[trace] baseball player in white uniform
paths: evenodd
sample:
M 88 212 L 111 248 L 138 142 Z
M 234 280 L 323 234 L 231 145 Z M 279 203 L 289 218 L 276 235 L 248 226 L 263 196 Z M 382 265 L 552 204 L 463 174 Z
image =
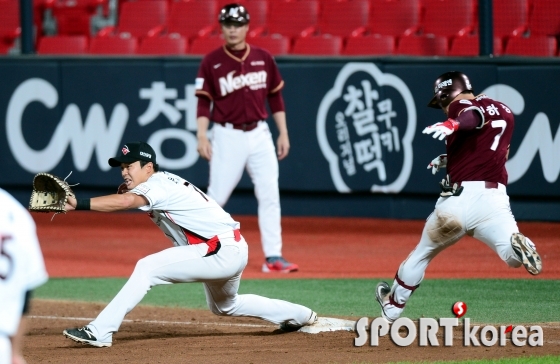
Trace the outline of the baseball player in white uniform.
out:
M 25 332 L 25 315 L 28 311 L 31 291 L 46 282 L 48 278 L 36 232 L 36 226 L 29 212 L 16 200 L 4 190 L 0 188 L 0 319 L 0 364 L 25 364 L 22 352 L 23 336 Z
M 209 53 L 202 60 L 196 80 L 198 139 L 198 151 L 202 158 L 209 160 L 210 166 L 209 184 L 207 193 L 222 206 L 226 204 L 233 190 L 240 180 L 246 167 L 253 183 L 258 204 L 258 220 L 265 259 L 262 268 L 262 272 L 294 272 L 299 269 L 298 265 L 285 259 L 282 254 L 281 217 L 280 197 L 278 184 L 279 172 L 278 160 L 282 160 L 288 155 L 290 146 L 284 102 L 281 92 L 284 82 L 272 55 L 265 50 L 246 43 L 246 37 L 249 27 L 249 14 L 244 6 L 234 3 L 223 6 L 219 18 L 225 42 L 223 46 Z M 268 114 L 266 106 L 267 101 L 279 133 L 276 153 L 270 130 L 266 121 Z M 215 125 L 207 134 L 210 121 Z
M 208 306 L 214 314 L 226 316 L 244 316 L 260 318 L 279 325 L 282 330 L 291 331 L 316 322 L 317 314 L 309 308 L 282 300 L 271 299 L 252 294 L 238 295 L 241 275 L 249 258 L 247 244 L 240 232 L 240 225 L 212 199 L 186 180 L 174 174 L 159 171 L 154 150 L 146 142 L 132 142 L 124 145 L 119 156 L 109 159 L 111 167 L 120 167 L 124 182 L 119 188 L 119 193 L 90 199 L 69 199 L 67 210 L 91 210 L 109 212 L 137 208 L 148 213 L 150 218 L 172 242 L 174 246 L 139 260 L 129 280 L 115 297 L 94 320 L 84 327 L 64 330 L 63 334 L 72 340 L 98 347 L 108 347 L 112 345 L 113 334 L 117 332 L 125 316 L 139 303 L 150 288 L 156 285 L 179 283 L 203 282 Z
M 523 265 L 530 274 L 537 275 L 542 271 L 542 262 L 533 242 L 520 233 L 511 210 L 506 190 L 507 180 L 506 162 L 514 126 L 513 113 L 506 105 L 485 95 L 474 96 L 472 86 L 467 76 L 460 72 L 454 71 L 445 73 L 436 79 L 434 86 L 434 95 L 428 106 L 443 110 L 448 117 L 446 121 L 427 126 L 422 132 L 440 140 L 445 139 L 447 153 L 436 157 L 427 167 L 435 173 L 446 166 L 448 175 L 441 183 L 442 192 L 431 215 L 427 219 L 420 241 L 417 246 L 400 266 L 391 287 L 385 282 L 380 282 L 376 288 L 376 297 L 381 307 L 381 316 L 390 323 L 394 322 L 401 314 L 412 293 L 419 287 L 428 265 L 440 252 L 459 241 L 465 235 L 473 236 L 487 245 L 509 266 L 516 268 Z

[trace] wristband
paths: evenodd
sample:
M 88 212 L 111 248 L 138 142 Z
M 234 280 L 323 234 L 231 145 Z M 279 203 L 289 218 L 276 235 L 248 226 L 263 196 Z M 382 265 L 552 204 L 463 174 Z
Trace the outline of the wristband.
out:
M 76 199 L 77 202 L 75 210 L 90 210 L 90 199 Z

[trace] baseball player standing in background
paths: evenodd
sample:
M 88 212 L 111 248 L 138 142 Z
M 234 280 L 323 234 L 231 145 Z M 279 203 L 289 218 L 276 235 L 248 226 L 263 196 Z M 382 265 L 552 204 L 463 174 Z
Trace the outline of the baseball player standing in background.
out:
M 516 268 L 523 265 L 530 274 L 537 275 L 542 269 L 541 259 L 532 241 L 519 232 L 517 224 L 511 211 L 506 188 L 508 176 L 505 165 L 509 152 L 510 142 L 514 127 L 513 113 L 507 106 L 482 94 L 475 97 L 468 77 L 462 73 L 454 71 L 445 73 L 435 80 L 434 95 L 428 106 L 442 109 L 449 119 L 426 127 L 423 132 L 441 140 L 446 139 L 446 153 L 437 157 L 427 166 L 434 174 L 441 168 L 447 167 L 448 176 L 441 183 L 442 191 L 434 210 L 426 221 L 419 244 L 399 267 L 391 288 L 386 282 L 380 282 L 376 288 L 376 297 L 381 307 L 382 317 L 391 323 L 399 317 L 411 295 L 419 286 L 429 263 L 437 254 L 455 243 L 467 234 L 487 244 L 508 266 Z
M 28 211 L 8 193 L 4 190 L 0 189 L 0 325 L 0 364 L 25 364 L 22 353 L 23 337 L 26 331 L 24 315 L 28 312 L 31 294 L 32 290 L 45 283 L 48 278 L 36 232 L 36 226 Z
M 287 156 L 290 148 L 284 103 L 281 93 L 284 84 L 274 59 L 268 51 L 245 43 L 249 25 L 249 15 L 244 7 L 238 4 L 228 4 L 220 11 L 219 20 L 226 45 L 204 56 L 196 80 L 196 94 L 198 98 L 197 118 L 198 130 L 197 134 L 199 155 L 210 162 L 209 186 L 207 192 L 220 206 L 224 206 L 241 178 L 245 166 L 253 182 L 258 203 L 258 219 L 263 250 L 266 260 L 262 268 L 263 272 L 292 272 L 298 270 L 298 265 L 286 261 L 282 255 L 281 214 L 278 180 L 279 174 L 278 162 Z M 277 141 L 277 156 L 267 121 L 266 99 L 279 133 Z M 211 119 L 214 123 L 211 136 L 207 133 Z
M 292 331 L 317 322 L 317 315 L 309 308 L 282 300 L 271 299 L 251 294 L 238 295 L 240 280 L 248 259 L 248 246 L 240 232 L 238 223 L 211 198 L 183 178 L 167 172 L 159 172 L 155 153 L 151 146 L 143 142 L 132 142 L 123 146 L 121 154 L 108 160 L 111 167 L 120 167 L 124 182 L 119 188 L 119 193 L 90 199 L 76 199 L 70 196 L 66 210 L 90 210 L 110 212 L 137 208 L 148 213 L 151 219 L 172 242 L 174 246 L 139 260 L 129 280 L 95 320 L 83 327 L 64 330 L 63 334 L 72 340 L 98 347 L 111 347 L 113 333 L 117 332 L 126 314 L 132 310 L 152 287 L 157 285 L 179 283 L 203 282 L 208 306 L 215 315 L 256 317 L 278 324 L 283 331 Z

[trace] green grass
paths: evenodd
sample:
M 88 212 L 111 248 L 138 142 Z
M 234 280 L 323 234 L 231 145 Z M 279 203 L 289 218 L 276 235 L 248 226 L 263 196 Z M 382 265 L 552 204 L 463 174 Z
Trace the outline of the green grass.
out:
M 489 279 L 435 280 L 424 280 L 421 286 L 414 294 L 408 304 L 403 315 L 412 319 L 423 317 L 439 318 L 444 317 L 452 317 L 451 307 L 455 301 L 463 301 L 468 305 L 467 317 L 471 318 L 471 322 L 502 324 L 515 324 L 559 321 L 557 314 L 558 304 L 560 300 L 560 280 L 505 280 Z M 254 280 L 248 279 L 241 282 L 240 294 L 252 293 L 274 298 L 282 299 L 308 306 L 322 315 L 332 315 L 346 317 L 374 317 L 379 315 L 379 308 L 375 302 L 374 288 L 379 279 L 320 279 Z M 109 302 L 124 284 L 126 279 L 117 278 L 75 279 L 51 278 L 47 283 L 35 291 L 34 297 L 43 299 L 74 300 L 98 302 Z M 140 304 L 159 306 L 172 306 L 199 309 L 206 309 L 204 291 L 201 283 L 192 283 L 161 286 L 153 287 Z

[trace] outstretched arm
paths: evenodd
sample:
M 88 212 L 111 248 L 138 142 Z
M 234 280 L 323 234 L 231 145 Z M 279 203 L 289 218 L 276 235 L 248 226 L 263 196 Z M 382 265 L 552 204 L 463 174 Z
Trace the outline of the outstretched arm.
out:
M 109 212 L 125 210 L 139 208 L 139 207 L 149 205 L 147 199 L 143 196 L 132 193 L 126 193 L 122 194 L 116 194 L 97 197 L 89 199 L 89 210 L 104 212 Z M 66 211 L 76 210 L 77 203 L 77 199 L 70 196 L 66 205 Z M 83 202 L 88 200 L 79 200 Z

